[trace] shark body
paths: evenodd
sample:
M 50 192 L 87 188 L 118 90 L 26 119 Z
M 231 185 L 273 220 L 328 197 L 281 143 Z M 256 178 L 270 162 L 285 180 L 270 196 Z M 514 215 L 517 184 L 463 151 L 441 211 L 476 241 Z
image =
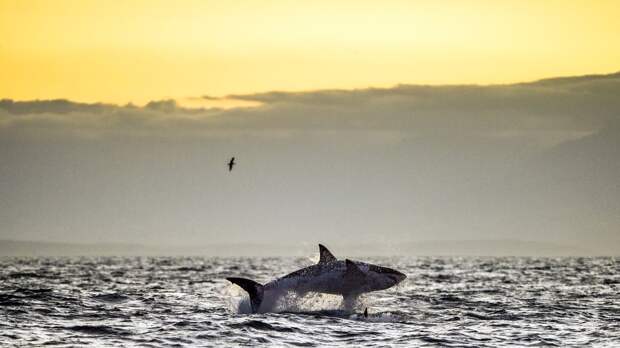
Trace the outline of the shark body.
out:
M 347 259 L 339 260 L 324 246 L 319 243 L 320 259 L 318 263 L 293 272 L 263 285 L 248 279 L 232 277 L 226 279 L 241 287 L 249 294 L 251 307 L 253 313 L 268 311 L 272 304 L 281 296 L 287 292 L 293 291 L 299 295 L 303 295 L 310 292 L 342 295 L 346 302 L 352 302 L 361 294 L 369 292 L 387 289 L 399 283 L 405 279 L 406 275 L 393 269 L 362 262 Z

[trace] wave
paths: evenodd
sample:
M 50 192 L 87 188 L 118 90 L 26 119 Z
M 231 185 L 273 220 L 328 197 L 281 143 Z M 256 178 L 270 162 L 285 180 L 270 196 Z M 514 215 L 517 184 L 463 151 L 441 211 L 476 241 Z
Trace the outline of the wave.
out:
M 92 335 L 103 335 L 122 336 L 126 336 L 132 334 L 129 331 L 122 329 L 104 325 L 77 325 L 73 326 L 67 326 L 63 328 L 66 330 L 73 331 L 85 334 Z

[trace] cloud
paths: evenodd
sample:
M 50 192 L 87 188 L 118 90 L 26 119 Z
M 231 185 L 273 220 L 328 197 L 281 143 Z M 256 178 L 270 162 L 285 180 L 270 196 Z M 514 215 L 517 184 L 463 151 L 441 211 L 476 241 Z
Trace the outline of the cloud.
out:
M 9 100 L 0 100 L 0 115 L 4 127 L 44 126 L 65 121 L 68 128 L 85 126 L 81 119 L 90 118 L 89 127 L 109 130 L 116 125 L 126 131 L 130 125 L 137 131 L 165 129 L 196 131 L 231 130 L 267 130 L 282 129 L 308 131 L 317 130 L 388 130 L 413 133 L 454 132 L 478 132 L 490 135 L 507 134 L 512 132 L 539 131 L 591 132 L 617 122 L 620 117 L 620 73 L 608 75 L 551 79 L 519 84 L 479 86 L 474 85 L 444 86 L 401 85 L 393 88 L 349 90 L 327 90 L 303 92 L 274 92 L 243 95 L 232 95 L 224 98 L 261 102 L 260 107 L 225 109 L 191 109 L 178 106 L 174 100 L 152 101 L 143 107 L 77 103 L 64 100 L 34 101 L 21 102 Z M 46 115 L 28 119 L 24 115 Z
M 611 75 L 553 79 L 521 84 L 478 86 L 427 86 L 403 85 L 388 89 L 336 90 L 297 93 L 275 92 L 247 95 L 232 95 L 236 99 L 259 101 L 267 104 L 269 109 L 265 116 L 280 125 L 302 124 L 308 127 L 313 125 L 358 128 L 390 128 L 403 130 L 432 129 L 445 129 L 497 131 L 536 129 L 591 130 L 604 126 L 620 117 L 620 99 L 616 97 L 620 91 L 620 73 Z M 293 118 L 299 113 L 309 116 L 301 120 Z
M 170 131 L 195 131 L 198 122 L 200 128 L 211 124 L 206 119 L 221 112 L 219 109 L 192 109 L 180 107 L 174 100 L 151 101 L 141 108 L 130 104 L 123 106 L 98 103 L 90 104 L 73 102 L 65 100 L 19 101 L 5 99 L 0 101 L 0 134 L 10 137 L 31 136 L 35 131 L 36 135 L 52 133 L 62 136 L 62 131 L 69 135 L 82 135 L 87 133 L 91 136 L 101 136 L 112 135 L 121 133 L 128 136 L 160 135 Z M 201 123 L 196 121 L 202 119 Z
M 9 114 L 17 115 L 46 113 L 51 114 L 63 114 L 79 112 L 101 113 L 110 108 L 117 108 L 113 105 L 97 103 L 96 104 L 78 103 L 64 99 L 46 100 L 22 101 L 15 101 L 8 99 L 2 99 L 0 102 L 0 110 L 3 110 Z

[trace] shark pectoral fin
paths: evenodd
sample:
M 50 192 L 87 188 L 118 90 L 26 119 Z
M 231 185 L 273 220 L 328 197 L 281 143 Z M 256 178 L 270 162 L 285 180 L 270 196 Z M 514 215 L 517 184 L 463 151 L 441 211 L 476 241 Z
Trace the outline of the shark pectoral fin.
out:
M 345 275 L 345 279 L 362 279 L 366 277 L 366 274 L 352 261 L 348 259 L 345 260 L 346 268 Z
M 333 261 L 337 261 L 336 257 L 323 245 L 319 244 L 320 257 L 319 264 L 324 263 L 332 262 Z

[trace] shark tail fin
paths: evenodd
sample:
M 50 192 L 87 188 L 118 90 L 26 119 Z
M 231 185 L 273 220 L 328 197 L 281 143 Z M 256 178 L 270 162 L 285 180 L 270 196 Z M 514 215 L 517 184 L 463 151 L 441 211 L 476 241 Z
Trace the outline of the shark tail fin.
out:
M 252 313 L 257 313 L 263 298 L 264 289 L 263 291 L 263 285 L 249 279 L 232 277 L 227 278 L 227 280 L 239 286 L 243 289 L 249 294 Z

